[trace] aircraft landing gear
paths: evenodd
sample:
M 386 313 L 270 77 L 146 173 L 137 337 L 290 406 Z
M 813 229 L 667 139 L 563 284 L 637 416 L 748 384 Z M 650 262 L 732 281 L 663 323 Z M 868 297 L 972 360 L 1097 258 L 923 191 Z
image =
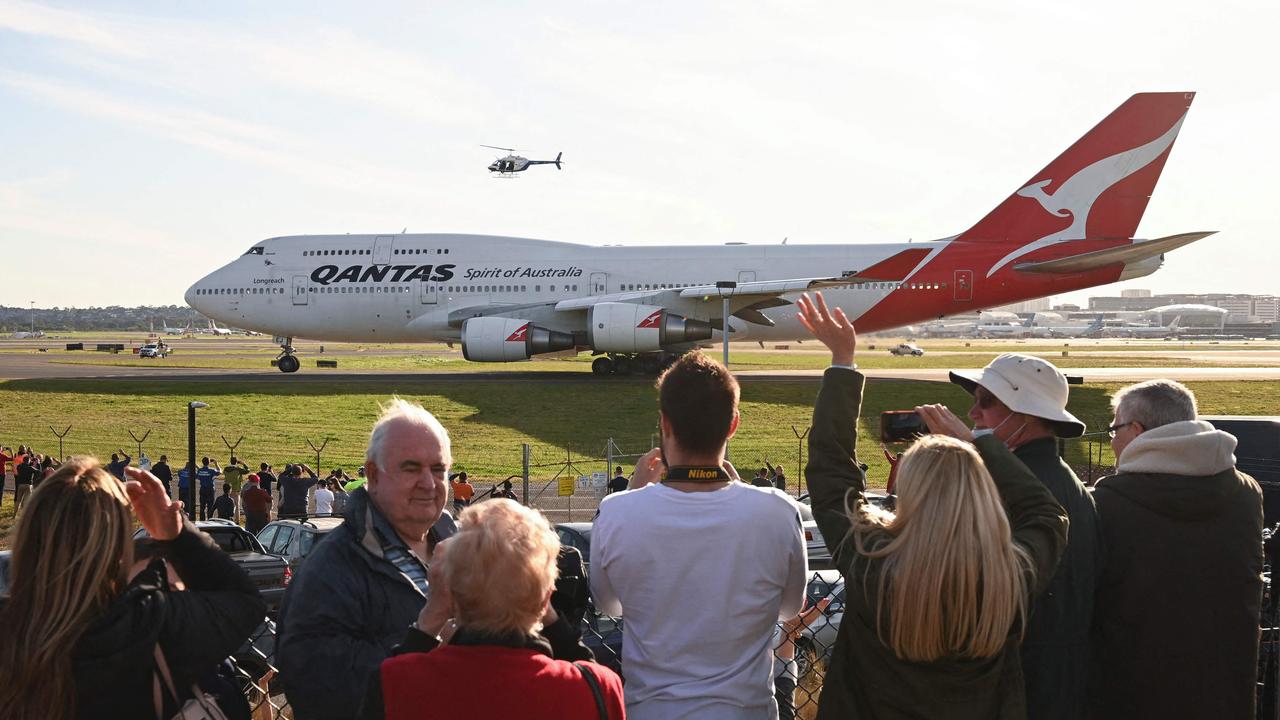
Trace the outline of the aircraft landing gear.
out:
M 679 357 L 678 353 L 655 352 L 631 355 L 615 354 L 597 357 L 592 363 L 592 371 L 594 375 L 602 377 L 612 375 L 618 376 L 641 375 L 657 376 Z
M 288 373 L 293 373 L 300 369 L 300 361 L 296 356 L 295 351 L 291 345 L 292 338 L 287 338 L 281 345 L 282 350 L 276 361 L 276 366 L 281 372 Z

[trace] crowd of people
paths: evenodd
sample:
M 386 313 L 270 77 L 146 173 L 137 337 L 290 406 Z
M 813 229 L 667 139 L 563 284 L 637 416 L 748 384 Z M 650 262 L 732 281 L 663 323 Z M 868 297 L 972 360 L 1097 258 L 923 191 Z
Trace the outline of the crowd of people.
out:
M 790 719 L 795 714 L 795 636 L 827 609 L 806 601 L 808 570 L 802 517 L 780 467 L 767 464 L 748 482 L 726 458 L 726 446 L 740 425 L 738 383 L 725 367 L 698 352 L 671 364 L 658 381 L 660 445 L 642 457 L 629 477 L 618 467 L 594 524 L 589 559 L 562 545 L 545 517 L 508 498 L 509 484 L 481 503 L 464 473 L 449 475 L 454 460 L 448 430 L 423 406 L 395 398 L 374 424 L 358 479 L 335 470 L 325 479 L 304 463 L 253 472 L 233 457 L 225 468 L 206 458 L 194 475 L 211 512 L 263 523 L 278 495 L 281 514 L 306 513 L 308 490 L 317 506 L 344 516 L 294 575 L 279 612 L 276 657 L 282 685 L 298 720 L 430 717 Z M 1083 435 L 1086 425 L 1067 411 L 1067 380 L 1051 363 L 1028 355 L 1002 355 L 981 371 L 952 373 L 951 379 L 973 398 L 967 423 L 940 403 L 915 408 L 930 431 L 896 457 L 894 510 L 871 503 L 856 449 L 865 380 L 856 367 L 857 335 L 847 317 L 817 297 L 799 299 L 799 320 L 833 354 L 816 399 L 805 474 L 814 516 L 845 585 L 843 615 L 818 703 L 818 718 L 1086 718 L 1253 717 L 1263 579 L 1261 490 L 1235 467 L 1235 438 L 1198 419 L 1194 395 L 1179 383 L 1155 379 L 1115 393 L 1110 433 L 1118 472 L 1087 489 L 1057 454 L 1057 439 Z M 143 471 L 121 452 L 107 468 L 79 457 L 52 468 L 20 514 L 0 626 L 13 629 L 0 653 L 0 709 L 11 718 L 173 717 L 187 705 L 212 702 L 204 680 L 261 619 L 265 608 L 248 578 L 198 531 L 171 496 L 166 458 Z M 587 584 L 596 610 L 624 618 L 622 677 L 594 659 L 580 636 Z M 137 564 L 129 510 L 151 537 Z

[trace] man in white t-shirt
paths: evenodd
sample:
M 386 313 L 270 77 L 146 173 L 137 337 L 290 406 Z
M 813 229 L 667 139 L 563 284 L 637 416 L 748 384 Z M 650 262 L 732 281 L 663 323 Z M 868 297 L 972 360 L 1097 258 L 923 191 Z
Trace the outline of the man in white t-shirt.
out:
M 779 715 L 774 697 L 772 641 L 777 621 L 797 616 L 805 599 L 807 564 L 801 520 L 795 503 L 777 489 L 753 487 L 740 481 L 725 457 L 726 443 L 738 426 L 738 385 L 727 368 L 695 351 L 672 365 L 658 382 L 662 447 L 641 458 L 628 491 L 606 496 L 592 531 L 590 581 L 596 607 L 606 614 L 626 616 L 622 651 L 627 715 L 634 720 L 662 720 L 692 717 L 708 720 L 771 720 Z
M 329 480 L 322 480 L 318 485 L 314 493 L 317 514 L 332 514 L 333 510 L 334 494 L 328 487 Z

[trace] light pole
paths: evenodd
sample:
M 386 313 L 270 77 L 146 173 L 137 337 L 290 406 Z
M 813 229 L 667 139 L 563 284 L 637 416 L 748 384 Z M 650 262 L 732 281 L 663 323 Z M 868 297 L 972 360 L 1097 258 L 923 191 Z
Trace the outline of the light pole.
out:
M 33 337 L 35 332 L 34 329 L 34 301 L 30 301 L 31 313 L 30 317 L 31 319 L 31 327 L 30 331 Z
M 188 403 L 188 456 L 187 471 L 188 479 L 186 496 L 182 499 L 186 504 L 188 515 L 192 520 L 196 519 L 195 487 L 196 483 L 196 410 L 209 407 L 207 403 L 197 401 L 193 401 Z
M 716 287 L 722 299 L 723 363 L 727 369 L 729 362 L 729 299 L 732 293 L 726 295 L 724 290 L 731 290 L 736 289 L 737 285 L 736 281 L 716 281 Z

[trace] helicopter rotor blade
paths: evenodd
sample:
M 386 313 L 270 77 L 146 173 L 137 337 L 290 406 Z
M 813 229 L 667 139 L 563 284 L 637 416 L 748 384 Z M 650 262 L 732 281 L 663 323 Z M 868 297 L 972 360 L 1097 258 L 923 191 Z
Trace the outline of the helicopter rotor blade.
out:
M 480 146 L 482 147 L 501 150 L 509 152 L 514 152 L 514 149 L 510 148 L 501 147 L 481 144 Z

